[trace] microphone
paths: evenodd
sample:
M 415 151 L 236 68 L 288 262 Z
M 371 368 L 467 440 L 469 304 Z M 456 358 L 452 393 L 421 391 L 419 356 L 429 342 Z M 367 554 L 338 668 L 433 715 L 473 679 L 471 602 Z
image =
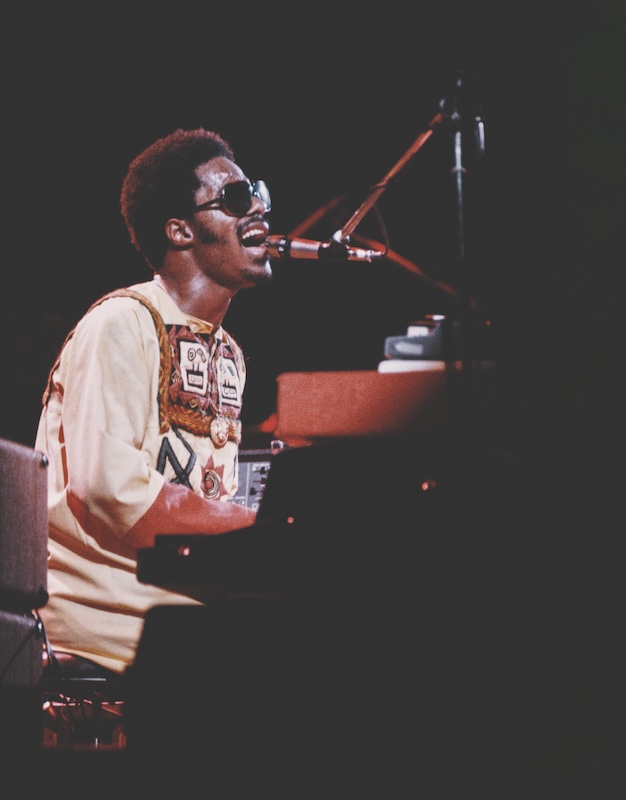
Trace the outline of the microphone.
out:
M 370 262 L 385 256 L 385 252 L 374 250 L 368 250 L 350 247 L 345 244 L 334 241 L 325 243 L 318 241 L 289 237 L 282 235 L 268 236 L 265 243 L 270 256 L 278 258 L 289 257 L 296 259 L 311 259 L 315 260 L 340 259 L 352 261 Z

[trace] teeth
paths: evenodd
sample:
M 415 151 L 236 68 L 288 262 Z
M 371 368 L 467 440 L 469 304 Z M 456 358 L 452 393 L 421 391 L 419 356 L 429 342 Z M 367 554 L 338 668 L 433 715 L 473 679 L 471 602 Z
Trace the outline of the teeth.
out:
M 247 239 L 253 237 L 265 236 L 265 232 L 263 228 L 250 228 L 243 234 L 242 239 Z
M 267 237 L 269 230 L 269 225 L 260 220 L 248 220 L 241 233 L 241 242 L 243 246 L 250 247 L 261 247 L 264 243 Z

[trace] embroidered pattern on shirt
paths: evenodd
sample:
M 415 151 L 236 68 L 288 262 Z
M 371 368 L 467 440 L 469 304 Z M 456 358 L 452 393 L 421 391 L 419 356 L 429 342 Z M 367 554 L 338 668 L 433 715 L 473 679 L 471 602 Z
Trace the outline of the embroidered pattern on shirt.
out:
M 209 341 L 210 337 L 206 334 L 194 334 L 187 326 L 177 325 L 166 325 L 172 358 L 169 392 L 169 399 L 171 404 L 207 412 L 209 405 L 210 350 Z
M 202 478 L 202 488 L 204 495 L 207 499 L 219 499 L 223 496 L 227 496 L 228 492 L 224 487 L 223 483 L 224 471 L 224 465 L 216 466 L 212 454 L 203 469 Z
M 225 408 L 229 408 L 235 411 L 235 416 L 238 416 L 241 409 L 241 398 L 239 390 L 240 385 L 240 381 L 236 366 L 235 359 L 232 349 L 229 344 L 222 344 L 220 348 L 221 351 L 220 356 L 217 360 L 218 382 L 218 389 L 219 393 L 218 406 L 219 410 L 223 412 Z
M 192 490 L 192 487 L 189 479 L 196 462 L 196 454 L 176 428 L 171 428 L 186 450 L 189 456 L 187 464 L 183 467 L 176 455 L 168 438 L 164 437 L 162 441 L 156 468 L 161 474 L 165 474 L 166 463 L 169 462 L 174 472 L 175 478 L 170 482 L 181 484 Z
M 168 415 L 171 423 L 192 433 L 203 435 L 209 434 L 217 447 L 221 447 L 229 440 L 239 443 L 241 439 L 241 423 L 239 419 L 241 408 L 241 379 L 238 362 L 240 355 L 224 332 L 224 338 L 216 341 L 212 335 L 193 332 L 187 325 L 166 325 L 171 361 L 168 394 Z M 216 422 L 220 424 L 216 432 Z

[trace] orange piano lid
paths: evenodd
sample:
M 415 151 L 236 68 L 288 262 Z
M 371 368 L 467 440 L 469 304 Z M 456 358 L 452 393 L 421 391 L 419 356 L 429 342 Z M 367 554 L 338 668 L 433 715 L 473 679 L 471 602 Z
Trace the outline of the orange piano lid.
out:
M 437 362 L 430 362 L 436 366 L 418 371 L 391 373 L 364 371 L 294 372 L 280 374 L 277 378 L 277 407 L 275 436 L 289 444 L 304 444 L 318 439 L 402 433 L 435 432 L 439 429 L 447 429 L 451 420 L 451 389 L 448 372 Z

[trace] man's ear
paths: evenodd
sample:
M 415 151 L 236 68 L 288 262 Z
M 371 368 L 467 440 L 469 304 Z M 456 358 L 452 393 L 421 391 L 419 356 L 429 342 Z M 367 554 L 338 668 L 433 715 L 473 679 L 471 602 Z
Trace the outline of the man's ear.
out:
M 193 232 L 185 219 L 170 218 L 166 223 L 165 228 L 165 232 L 168 239 L 175 248 L 183 248 L 187 247 L 192 243 L 193 237 Z

